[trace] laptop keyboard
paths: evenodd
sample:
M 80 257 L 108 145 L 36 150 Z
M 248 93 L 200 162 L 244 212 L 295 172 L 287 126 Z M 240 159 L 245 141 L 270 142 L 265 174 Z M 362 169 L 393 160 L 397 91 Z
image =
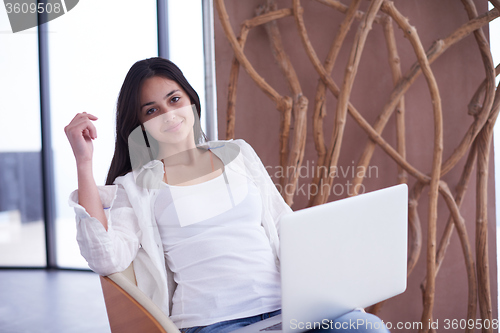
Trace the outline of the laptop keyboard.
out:
M 259 330 L 262 331 L 273 331 L 282 330 L 282 324 L 281 322 L 276 324 L 275 324 L 266 328 Z

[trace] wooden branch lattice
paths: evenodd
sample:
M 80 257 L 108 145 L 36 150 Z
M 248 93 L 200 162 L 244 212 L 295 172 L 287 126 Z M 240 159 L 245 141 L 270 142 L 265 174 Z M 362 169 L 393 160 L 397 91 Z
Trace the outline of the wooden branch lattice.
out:
M 500 1 L 489 0 L 495 8 L 478 16 L 473 0 L 461 0 L 469 20 L 445 38 L 436 41 L 426 52 L 416 30 L 398 10 L 392 1 L 384 0 L 371 0 L 366 13 L 359 10 L 361 0 L 352 0 L 348 6 L 337 0 L 315 0 L 345 14 L 324 63 L 320 61 L 310 41 L 303 18 L 304 10 L 299 0 L 292 0 L 292 7 L 278 9 L 275 0 L 268 0 L 256 9 L 256 16 L 243 22 L 237 38 L 232 28 L 224 0 L 214 0 L 222 27 L 234 53 L 229 79 L 226 139 L 233 138 L 236 116 L 237 83 L 241 66 L 261 90 L 274 102 L 280 114 L 280 164 L 284 171 L 290 166 L 297 168 L 303 161 L 306 139 L 306 130 L 309 102 L 302 92 L 301 85 L 293 66 L 284 49 L 277 21 L 286 17 L 293 17 L 305 51 L 320 79 L 316 89 L 312 113 L 314 142 L 317 154 L 318 172 L 311 181 L 319 188 L 331 188 L 335 177 L 329 170 L 335 169 L 339 161 L 347 113 L 365 131 L 369 138 L 358 162 L 353 182 L 354 196 L 358 193 L 377 145 L 398 165 L 398 183 L 407 183 L 411 175 L 416 181 L 409 193 L 409 227 L 408 276 L 411 274 L 420 256 L 422 245 L 422 229 L 417 208 L 422 191 L 429 186 L 429 204 L 427 222 L 426 276 L 421 285 L 423 295 L 422 332 L 432 331 L 428 324 L 432 320 L 435 292 L 435 280 L 450 242 L 451 236 L 456 229 L 462 247 L 468 282 L 467 320 L 475 321 L 478 303 L 482 321 L 493 319 L 489 276 L 487 200 L 489 158 L 493 129 L 500 107 L 500 90 L 495 85 L 495 78 L 500 72 L 500 66 L 494 67 L 488 42 L 481 28 L 500 15 Z M 469 114 L 475 118 L 449 158 L 443 161 L 443 115 L 439 88 L 430 65 L 447 50 L 470 34 L 474 34 L 483 62 L 485 78 L 468 105 Z M 373 126 L 366 120 L 351 102 L 351 93 L 367 37 L 374 23 L 382 25 L 387 47 L 394 88 Z M 430 174 L 426 174 L 406 161 L 405 115 L 405 94 L 420 75 L 424 75 L 432 100 L 434 128 L 433 159 Z M 290 96 L 281 95 L 262 78 L 245 55 L 244 49 L 249 31 L 260 26 L 265 26 L 273 55 L 289 87 Z M 475 259 L 460 209 L 475 165 L 476 169 L 476 224 Z M 358 20 L 359 26 L 354 39 L 341 87 L 334 82 L 331 74 L 348 33 Z M 406 73 L 402 73 L 393 24 L 400 28 L 410 43 L 417 60 Z M 327 90 L 338 100 L 330 141 L 326 143 L 324 134 L 325 104 Z M 467 153 L 467 159 L 454 195 L 443 178 Z M 443 198 L 450 213 L 445 229 L 437 246 L 437 216 L 439 195 Z M 282 189 L 289 188 L 281 194 L 288 204 L 292 205 L 299 174 L 293 173 L 280 179 Z M 392 147 L 381 135 L 393 113 L 396 113 L 396 148 Z M 309 206 L 327 203 L 330 191 L 320 191 L 311 197 Z M 375 314 L 383 307 L 381 302 L 369 310 Z M 493 332 L 491 328 L 484 328 L 482 332 Z M 475 330 L 466 328 L 467 333 Z

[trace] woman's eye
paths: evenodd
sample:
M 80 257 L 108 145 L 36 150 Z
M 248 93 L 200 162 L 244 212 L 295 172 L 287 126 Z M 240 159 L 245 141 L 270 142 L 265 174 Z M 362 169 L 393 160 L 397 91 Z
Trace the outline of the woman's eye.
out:
M 152 109 L 148 109 L 146 112 L 146 115 L 150 115 L 154 113 L 156 110 L 156 108 L 150 108 Z
M 171 101 L 171 102 L 175 103 L 179 101 L 180 99 L 180 97 L 176 96 L 172 98 Z

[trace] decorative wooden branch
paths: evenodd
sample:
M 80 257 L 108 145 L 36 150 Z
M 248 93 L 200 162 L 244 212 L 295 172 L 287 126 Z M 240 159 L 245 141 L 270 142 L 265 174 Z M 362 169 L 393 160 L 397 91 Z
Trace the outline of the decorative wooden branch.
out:
M 326 84 L 321 80 L 319 80 L 316 92 L 313 116 L 313 136 L 318 157 L 318 161 L 317 165 L 323 166 L 325 162 L 326 152 L 326 146 L 324 141 L 323 120 L 326 115 Z M 346 15 L 336 35 L 325 61 L 325 71 L 329 76 L 333 69 L 339 52 L 346 36 L 351 27 L 356 15 L 360 0 L 353 0 L 346 12 Z M 313 181 L 312 179 L 313 184 L 319 184 L 319 176 L 316 171 Z M 313 196 L 309 204 L 312 205 Z
M 427 54 L 430 64 L 452 45 L 459 41 L 476 29 L 499 16 L 497 9 L 468 22 L 444 39 L 436 41 Z M 411 85 L 412 85 L 421 73 L 421 69 L 418 62 L 411 67 L 408 73 L 404 75 L 394 89 L 388 101 L 384 107 L 378 121 L 374 126 L 375 129 L 383 130 L 383 121 L 388 119 L 396 107 L 398 102 Z M 485 114 L 481 119 L 476 119 L 467 132 L 459 146 L 444 164 L 442 175 L 447 173 L 465 153 L 470 145 L 470 139 L 477 135 L 478 130 L 485 121 Z M 370 160 L 366 155 L 371 156 L 375 147 L 376 146 L 368 142 L 366 147 L 358 164 L 357 170 L 366 170 Z M 360 173 L 353 181 L 353 189 L 363 181 L 364 174 Z M 411 174 L 418 178 L 415 172 Z M 392 158 L 396 157 L 387 152 Z M 408 171 L 408 166 L 403 168 Z
M 494 125 L 498 116 L 500 108 L 500 85 L 496 90 L 496 94 L 490 115 L 485 125 L 481 130 L 478 136 L 477 143 L 477 160 L 476 203 L 476 254 L 478 277 L 479 301 L 481 316 L 483 320 L 492 320 L 493 316 L 491 302 L 491 296 L 489 275 L 488 246 L 488 211 L 487 198 L 489 158 Z M 493 327 L 487 329 L 483 329 L 483 332 L 493 332 Z
M 461 0 L 470 19 L 445 38 L 436 40 L 425 52 L 416 30 L 398 10 L 392 1 L 384 0 L 372 0 L 366 12 L 359 10 L 361 0 L 352 0 L 348 6 L 337 0 L 315 0 L 345 15 L 324 62 L 320 61 L 310 41 L 303 17 L 304 11 L 299 0 L 293 0 L 291 8 L 278 9 L 274 0 L 269 0 L 257 9 L 257 16 L 242 22 L 239 38 L 234 35 L 223 0 L 215 0 L 217 11 L 225 34 L 234 52 L 228 90 L 226 139 L 233 138 L 235 134 L 237 84 L 240 65 L 261 90 L 274 102 L 280 114 L 280 166 L 298 170 L 302 163 L 307 135 L 308 100 L 303 94 L 299 79 L 283 44 L 278 24 L 280 19 L 293 15 L 303 47 L 319 78 L 312 113 L 313 140 L 316 149 L 318 170 L 311 182 L 320 188 L 331 187 L 334 180 L 330 171 L 338 165 L 348 112 L 367 135 L 367 142 L 359 158 L 353 184 L 354 196 L 363 181 L 376 146 L 380 147 L 398 166 L 397 182 L 406 183 L 411 176 L 416 181 L 409 194 L 409 227 L 408 276 L 412 273 L 420 257 L 422 246 L 422 229 L 417 209 L 423 189 L 429 186 L 429 205 L 427 213 L 426 277 L 421 286 L 423 293 L 422 332 L 432 331 L 428 325 L 433 313 L 435 290 L 435 280 L 447 251 L 452 234 L 456 230 L 461 244 L 468 281 L 467 320 L 475 320 L 478 302 L 482 321 L 492 319 L 491 291 L 489 277 L 487 201 L 488 169 L 493 127 L 500 109 L 500 90 L 493 82 L 500 71 L 500 65 L 494 69 L 488 43 L 481 28 L 500 15 L 500 0 L 489 0 L 495 8 L 479 16 L 472 0 Z M 485 78 L 472 97 L 467 109 L 473 120 L 451 154 L 443 162 L 443 122 L 439 89 L 430 65 L 447 50 L 471 34 L 474 34 L 485 70 Z M 373 23 L 382 24 L 394 87 L 373 125 L 368 122 L 351 102 L 351 92 L 365 44 Z M 432 101 L 434 129 L 433 157 L 429 174 L 419 170 L 406 160 L 405 109 L 404 96 L 420 74 L 424 75 Z M 289 86 L 290 96 L 282 96 L 261 77 L 243 53 L 249 31 L 261 26 L 265 27 L 276 62 Z M 476 167 L 476 224 L 475 259 L 460 209 L 475 165 Z M 344 46 L 347 34 L 355 22 L 359 22 L 340 89 L 331 76 L 339 53 Z M 396 24 L 410 42 L 417 60 L 406 73 L 402 74 L 394 28 Z M 454 195 L 443 178 L 467 153 L 467 159 Z M 437 248 L 438 195 L 443 198 L 450 215 Z M 334 124 L 325 125 L 327 90 L 337 99 Z M 394 112 L 397 138 L 396 149 L 381 136 Z M 309 206 L 328 202 L 330 191 L 320 191 L 310 199 Z M 298 177 L 296 172 L 280 179 L 282 187 L 296 188 Z M 330 126 L 333 134 L 327 147 L 324 136 L 324 126 Z M 293 205 L 293 191 L 281 193 L 288 204 Z M 370 308 L 370 312 L 377 313 L 383 302 Z M 466 332 L 475 331 L 466 327 Z
M 403 30 L 413 47 L 422 70 L 429 86 L 434 112 L 434 146 L 429 198 L 429 203 L 427 233 L 427 284 L 424 297 L 424 308 L 421 322 L 424 324 L 421 332 L 427 332 L 430 328 L 430 321 L 434 303 L 435 287 L 436 265 L 436 232 L 438 201 L 439 182 L 441 175 L 441 170 L 443 143 L 443 129 L 441 103 L 438 87 L 433 74 L 428 60 L 415 28 L 409 24 L 407 19 L 397 10 L 392 2 L 387 1 L 382 5 L 381 10 L 385 12 L 393 18 Z
M 351 93 L 352 87 L 365 43 L 375 17 L 382 4 L 382 0 L 373 0 L 370 4 L 369 8 L 363 19 L 355 37 L 346 69 L 343 84 L 338 97 L 337 109 L 335 115 L 335 124 L 332 135 L 330 146 L 327 152 L 326 170 L 332 170 L 332 168 L 336 168 L 340 154 L 341 147 L 349 102 L 349 97 Z M 320 180 L 319 188 L 323 189 L 324 183 L 328 184 L 327 189 L 331 188 L 333 180 L 329 171 L 328 175 L 324 175 Z M 325 203 L 330 192 L 330 190 L 320 192 L 320 196 Z M 297 13 L 298 13 L 299 0 L 294 0 L 294 12 L 297 20 L 299 20 Z
M 231 68 L 230 75 L 230 81 L 228 91 L 227 120 L 226 139 L 234 138 L 235 114 L 236 97 L 237 87 L 237 82 L 239 74 L 239 63 L 236 57 L 234 57 Z M 293 15 L 291 9 L 284 9 L 273 12 L 267 13 L 246 21 L 243 24 L 238 39 L 241 49 L 243 50 L 249 30 L 270 21 Z M 286 129 L 281 129 L 279 133 L 284 133 Z
M 392 20 L 389 15 L 383 22 L 384 32 L 386 39 L 387 46 L 389 57 L 389 64 L 391 69 L 393 80 L 395 84 L 401 79 L 402 75 L 400 63 L 400 58 L 398 54 Z M 406 160 L 406 146 L 405 123 L 405 108 L 404 97 L 402 96 L 396 108 L 396 125 L 397 147 L 398 153 Z M 407 172 L 400 166 L 398 166 L 398 183 L 407 183 L 408 179 Z M 356 190 L 359 188 L 354 186 L 354 191 L 358 194 Z
M 472 320 L 474 323 L 476 318 L 477 298 L 477 287 L 475 269 L 474 260 L 467 233 L 465 222 L 459 211 L 459 207 L 453 197 L 447 185 L 444 182 L 441 187 L 441 193 L 451 213 L 453 222 L 456 227 L 462 245 L 466 266 L 469 290 L 468 297 L 468 302 L 467 321 Z M 468 332 L 474 331 L 468 325 L 465 332 Z M 443 259 L 439 257 L 440 260 L 439 265 L 436 261 L 438 268 Z M 436 269 L 436 274 L 437 276 L 438 269 Z
M 276 21 L 272 21 L 266 24 L 266 28 L 271 44 L 271 49 L 279 67 L 285 77 L 293 97 L 293 103 L 292 112 L 294 119 L 294 132 L 291 145 L 291 151 L 283 157 L 282 166 L 296 166 L 301 165 L 304 153 L 306 139 L 308 99 L 303 95 L 299 80 L 291 62 L 285 52 L 283 46 L 279 30 Z M 293 205 L 293 198 L 299 175 L 297 168 L 293 168 L 294 171 L 289 174 L 287 170 L 285 179 L 285 183 L 281 188 L 286 189 L 282 194 L 285 200 L 289 205 Z M 277 7 L 274 0 L 268 0 L 266 11 L 276 11 Z M 283 146 L 289 141 L 285 141 Z

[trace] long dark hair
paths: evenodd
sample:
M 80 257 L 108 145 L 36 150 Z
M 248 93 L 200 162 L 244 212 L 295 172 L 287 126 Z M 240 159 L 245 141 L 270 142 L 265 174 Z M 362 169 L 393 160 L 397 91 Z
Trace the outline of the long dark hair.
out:
M 115 149 L 113 157 L 108 173 L 106 181 L 106 185 L 111 185 L 117 177 L 122 176 L 133 170 L 132 167 L 128 143 L 129 137 L 133 130 L 142 125 L 139 119 L 140 101 L 140 95 L 142 86 L 145 80 L 154 76 L 160 76 L 175 81 L 187 94 L 199 117 L 201 112 L 200 105 L 199 96 L 186 79 L 181 71 L 175 64 L 168 60 L 160 57 L 156 57 L 143 60 L 137 62 L 131 67 L 126 76 L 120 91 L 117 103 L 116 118 L 116 130 Z M 150 142 L 152 138 L 148 135 Z M 204 133 L 200 134 L 204 137 Z

